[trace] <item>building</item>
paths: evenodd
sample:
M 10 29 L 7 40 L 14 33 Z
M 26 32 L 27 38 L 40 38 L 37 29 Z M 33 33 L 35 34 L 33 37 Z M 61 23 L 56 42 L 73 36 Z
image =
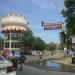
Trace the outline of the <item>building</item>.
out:
M 11 15 L 2 16 L 1 19 L 2 32 L 4 35 L 4 45 L 3 46 L 4 50 L 20 50 L 21 45 L 20 40 L 22 33 L 23 32 L 27 30 L 28 21 L 27 21 L 26 17 L 13 14 Z

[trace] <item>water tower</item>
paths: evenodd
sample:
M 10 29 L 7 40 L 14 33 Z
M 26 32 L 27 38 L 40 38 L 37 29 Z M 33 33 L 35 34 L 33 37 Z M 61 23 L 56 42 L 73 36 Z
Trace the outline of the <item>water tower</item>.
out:
M 3 45 L 4 50 L 20 50 L 21 45 L 20 40 L 22 33 L 23 32 L 27 30 L 28 21 L 27 21 L 26 17 L 13 14 L 11 15 L 2 16 L 1 18 L 2 32 L 4 35 L 4 47 Z

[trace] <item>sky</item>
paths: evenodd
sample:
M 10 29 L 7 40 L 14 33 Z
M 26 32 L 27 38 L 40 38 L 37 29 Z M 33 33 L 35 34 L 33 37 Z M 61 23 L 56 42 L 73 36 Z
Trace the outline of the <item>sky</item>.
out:
M 53 23 L 64 22 L 64 19 L 62 15 L 61 16 L 61 11 L 64 7 L 64 0 L 0 0 L 0 15 L 2 15 L 13 14 L 13 13 L 21 15 L 26 16 L 29 23 L 28 27 L 31 29 L 34 35 L 34 36 L 39 37 L 45 41 L 47 43 L 53 42 L 58 43 L 60 43 L 59 34 L 61 30 L 44 30 L 42 26 L 41 27 L 41 23 L 42 19 L 45 23 Z

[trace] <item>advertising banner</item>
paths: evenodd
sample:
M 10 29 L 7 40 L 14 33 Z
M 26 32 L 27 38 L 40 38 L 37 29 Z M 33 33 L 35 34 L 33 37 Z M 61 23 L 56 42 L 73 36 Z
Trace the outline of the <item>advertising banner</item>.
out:
M 45 30 L 58 30 L 63 28 L 63 24 L 61 23 L 43 23 L 44 29 Z

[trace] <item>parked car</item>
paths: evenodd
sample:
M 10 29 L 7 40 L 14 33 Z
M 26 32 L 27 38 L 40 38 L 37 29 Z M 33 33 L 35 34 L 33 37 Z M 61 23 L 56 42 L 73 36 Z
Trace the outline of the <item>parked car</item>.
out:
M 10 61 L 6 58 L 5 58 L 2 56 L 0 56 L 0 75 L 16 75 L 16 70 L 11 61 Z

